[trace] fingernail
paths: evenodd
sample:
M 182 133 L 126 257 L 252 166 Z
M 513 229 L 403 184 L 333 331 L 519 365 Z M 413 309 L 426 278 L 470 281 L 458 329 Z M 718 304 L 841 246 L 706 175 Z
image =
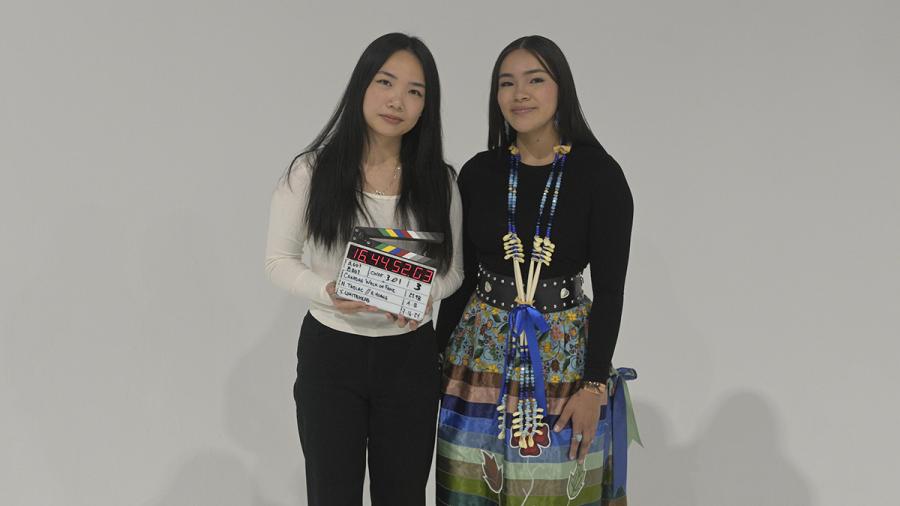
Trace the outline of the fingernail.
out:
M 555 433 L 556 432 L 560 432 L 561 428 L 559 427 L 561 426 L 555 425 L 553 429 Z

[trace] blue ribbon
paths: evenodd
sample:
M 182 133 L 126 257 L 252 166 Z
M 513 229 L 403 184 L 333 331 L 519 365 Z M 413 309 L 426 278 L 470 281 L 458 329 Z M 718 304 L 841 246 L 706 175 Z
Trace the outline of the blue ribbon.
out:
M 612 447 L 608 447 L 611 453 L 613 467 L 611 488 L 609 497 L 617 497 L 625 491 L 627 472 L 627 462 L 629 438 L 628 429 L 628 407 L 626 401 L 626 387 L 624 382 L 638 378 L 635 370 L 630 368 L 618 368 L 610 378 L 609 387 L 610 396 L 609 405 L 611 409 L 609 435 Z
M 549 326 L 546 321 L 543 314 L 532 306 L 521 304 L 510 310 L 508 318 L 510 335 L 507 342 L 507 347 L 511 346 L 518 347 L 518 339 L 523 331 L 526 335 L 529 354 L 535 381 L 535 398 L 539 407 L 543 409 L 546 417 L 547 411 L 543 374 L 543 362 L 538 347 L 538 339 L 541 334 L 549 330 Z M 503 382 L 498 403 L 503 402 L 503 397 L 506 393 L 506 368 L 510 366 L 508 358 L 504 363 Z M 509 347 L 506 354 L 509 355 Z

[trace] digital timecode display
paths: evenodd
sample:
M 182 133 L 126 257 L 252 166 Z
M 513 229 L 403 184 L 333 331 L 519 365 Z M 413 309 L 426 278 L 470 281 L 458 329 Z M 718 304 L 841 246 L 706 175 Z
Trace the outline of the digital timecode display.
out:
M 420 266 L 386 254 L 383 254 L 351 244 L 346 257 L 363 264 L 379 268 L 395 274 L 410 278 L 416 281 L 428 284 L 431 284 L 434 274 L 434 270 Z

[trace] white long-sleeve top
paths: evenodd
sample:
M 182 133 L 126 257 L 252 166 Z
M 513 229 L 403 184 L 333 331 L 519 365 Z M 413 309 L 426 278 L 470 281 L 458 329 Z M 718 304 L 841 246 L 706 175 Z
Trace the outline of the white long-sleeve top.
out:
M 371 313 L 362 312 L 346 314 L 337 311 L 326 291 L 326 284 L 335 280 L 343 259 L 344 247 L 337 247 L 330 251 L 308 239 L 307 223 L 304 216 L 310 187 L 311 169 L 308 156 L 298 159 L 291 170 L 290 185 L 283 177 L 274 191 L 271 202 L 265 265 L 267 275 L 274 284 L 309 300 L 309 312 L 320 322 L 335 330 L 368 336 L 387 336 L 408 332 L 408 328 L 400 328 L 381 312 Z M 461 284 L 464 276 L 462 264 L 462 208 L 458 186 L 454 183 L 452 189 L 450 216 L 453 251 L 450 268 L 444 275 L 436 275 L 431 291 L 432 300 L 436 302 L 452 294 Z M 404 228 L 397 221 L 395 210 L 399 197 L 364 193 L 364 205 L 372 221 L 361 215 L 357 216 L 357 222 L 365 226 L 384 228 Z M 423 319 L 423 324 L 431 321 L 430 313 Z M 307 254 L 308 263 L 304 261 L 304 253 Z M 415 229 L 415 222 L 409 227 Z

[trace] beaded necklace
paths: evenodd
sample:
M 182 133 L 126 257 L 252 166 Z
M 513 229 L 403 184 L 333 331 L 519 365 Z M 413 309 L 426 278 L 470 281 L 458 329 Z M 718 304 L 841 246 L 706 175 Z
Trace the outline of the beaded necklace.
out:
M 549 428 L 543 421 L 546 404 L 544 390 L 542 364 L 537 344 L 538 335 L 534 329 L 546 331 L 547 323 L 533 306 L 534 296 L 542 266 L 549 266 L 555 246 L 550 240 L 566 158 L 571 149 L 571 145 L 559 145 L 554 147 L 555 157 L 541 197 L 536 223 L 527 281 L 523 281 L 520 264 L 525 262 L 525 251 L 516 229 L 516 219 L 518 174 L 521 156 L 516 146 L 510 146 L 510 160 L 507 207 L 508 231 L 503 238 L 504 260 L 511 260 L 513 264 L 517 293 L 516 301 L 518 305 L 510 314 L 509 326 L 510 332 L 504 366 L 504 379 L 498 404 L 498 439 L 504 439 L 506 432 L 506 406 L 509 392 L 514 383 L 518 385 L 516 410 L 513 414 L 509 446 L 519 449 L 520 454 L 527 457 L 540 455 L 541 449 L 550 446 Z M 549 196 L 550 204 L 544 235 L 541 235 L 541 225 Z M 531 330 L 522 330 L 531 323 Z M 513 367 L 518 357 L 519 367 Z

